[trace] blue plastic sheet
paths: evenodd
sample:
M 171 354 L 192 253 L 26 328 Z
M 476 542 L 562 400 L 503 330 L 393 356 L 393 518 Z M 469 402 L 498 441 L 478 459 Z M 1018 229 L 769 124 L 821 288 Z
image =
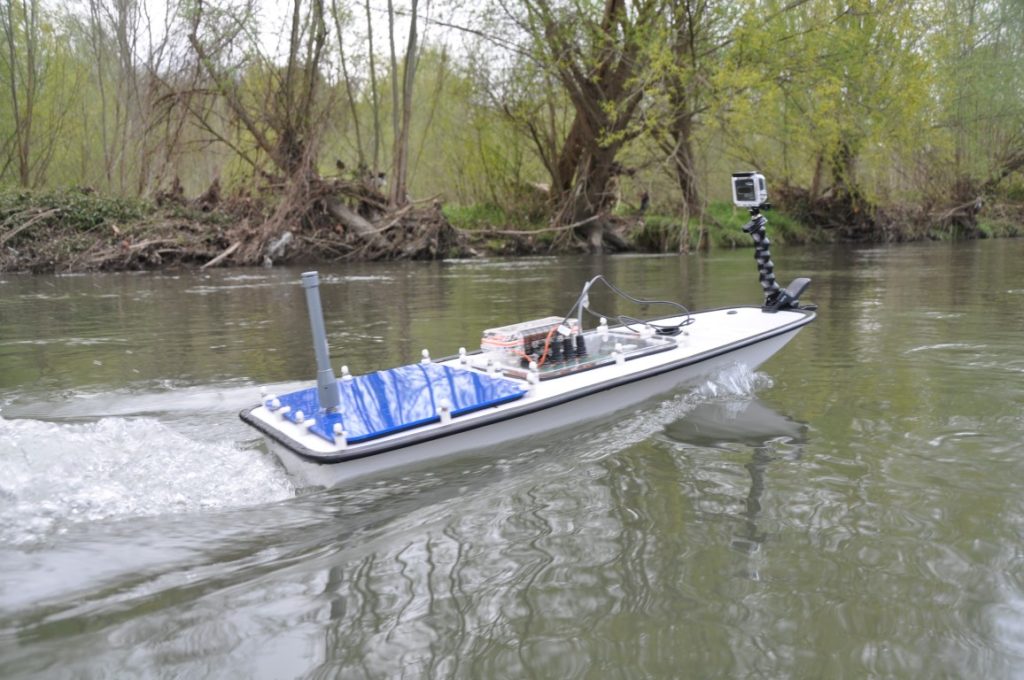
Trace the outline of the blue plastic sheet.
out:
M 306 419 L 315 418 L 316 422 L 309 430 L 334 444 L 334 425 L 340 422 L 348 442 L 357 443 L 438 421 L 442 400 L 448 400 L 454 417 L 521 398 L 526 392 L 520 383 L 467 370 L 430 363 L 418 363 L 337 381 L 341 392 L 341 413 L 321 413 L 315 387 L 302 390 L 278 397 L 282 406 L 290 408 L 285 417 L 295 423 L 300 410 Z

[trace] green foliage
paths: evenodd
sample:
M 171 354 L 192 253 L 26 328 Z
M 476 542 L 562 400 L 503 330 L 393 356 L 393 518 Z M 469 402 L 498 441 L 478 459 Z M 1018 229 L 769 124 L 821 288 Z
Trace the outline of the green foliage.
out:
M 107 225 L 116 225 L 120 228 L 129 229 L 135 224 L 154 213 L 155 209 L 149 202 L 137 199 L 109 197 L 73 189 L 41 192 L 0 190 L 0 223 L 5 223 L 9 220 L 18 221 L 20 216 L 30 216 L 53 212 L 52 221 L 71 231 L 85 232 Z
M 672 252 L 681 250 L 681 242 L 684 237 L 682 221 L 670 216 L 652 214 L 644 217 L 642 224 L 631 235 L 631 241 L 634 247 L 643 250 L 657 252 Z
M 442 209 L 445 216 L 454 227 L 470 231 L 491 229 L 521 231 L 532 231 L 541 229 L 547 226 L 547 221 L 534 219 L 493 204 L 475 204 L 462 206 L 454 204 L 445 204 Z
M 713 243 L 717 245 L 742 246 L 753 246 L 752 242 L 748 235 L 742 232 L 742 226 L 750 220 L 748 210 L 737 208 L 730 203 L 717 202 L 709 205 L 708 213 L 720 226 L 713 224 L 711 230 Z M 811 242 L 817 238 L 811 228 L 783 212 L 776 210 L 765 213 L 769 222 L 768 231 L 773 242 L 788 244 L 801 244 Z
M 880 3 L 858 2 L 819 2 L 802 4 L 783 11 L 781 2 L 751 10 L 738 31 L 742 44 L 728 55 L 735 68 L 722 73 L 722 88 L 735 92 L 722 119 L 727 128 L 740 133 L 737 143 L 743 156 L 769 175 L 799 186 L 813 186 L 815 195 L 832 185 L 851 191 L 892 185 L 888 171 L 895 155 L 919 144 L 932 84 L 920 46 L 929 23 L 921 21 L 922 8 L 907 0 L 890 0 Z M 885 151 L 868 164 L 861 161 L 881 148 Z M 764 16 L 773 17 L 766 26 Z
M 457 228 L 468 230 L 484 228 L 501 228 L 513 222 L 502 207 L 491 204 L 476 204 L 465 206 L 445 204 L 442 211 L 451 224 Z
M 632 234 L 633 243 L 640 249 L 661 252 L 672 252 L 699 248 L 701 229 L 705 230 L 711 246 L 722 248 L 752 247 L 753 243 L 749 236 L 741 230 L 749 219 L 748 211 L 735 208 L 731 203 L 714 202 L 709 205 L 704 217 L 691 217 L 685 230 L 679 217 L 653 214 L 645 216 L 641 227 Z M 773 242 L 791 244 L 807 243 L 815 238 L 811 229 L 783 213 L 774 211 L 769 214 L 769 228 Z M 686 243 L 680 243 L 685 237 Z
M 623 99 L 595 99 L 596 149 L 622 146 L 615 159 L 631 170 L 620 177 L 621 200 L 635 206 L 642 191 L 654 199 L 637 242 L 661 250 L 676 250 L 684 234 L 693 248 L 703 226 L 714 246 L 748 246 L 738 229 L 747 216 L 725 204 L 730 171 L 753 168 L 765 171 L 772 186 L 786 182 L 818 197 L 852 189 L 879 206 L 956 205 L 983 194 L 986 203 L 1024 203 L 1024 5 L 1020 0 L 822 0 L 808 3 L 657 0 L 624 3 L 629 13 L 610 34 L 601 27 L 605 2 L 531 2 L 480 5 L 468 15 L 465 49 L 449 51 L 433 25 L 419 54 L 410 144 L 410 193 L 415 200 L 439 196 L 452 223 L 470 229 L 548 224 L 558 168 L 581 97 L 566 75 L 578 70 L 584 87 L 609 86 L 592 79 L 609 52 L 637 44 L 636 71 L 621 86 Z M 3 193 L 4 219 L 20 210 L 59 206 L 75 229 L 146 218 L 145 203 L 119 202 L 59 188 L 89 185 L 106 195 L 151 196 L 177 175 L 191 197 L 220 177 L 223 188 L 257 196 L 271 184 L 261 170 L 276 174 L 267 152 L 226 102 L 227 93 L 235 94 L 273 146 L 280 140 L 271 120 L 308 87 L 319 88 L 309 131 L 320 174 L 352 176 L 361 162 L 373 163 L 373 119 L 380 119 L 378 171 L 391 171 L 391 74 L 384 31 L 374 37 L 376 96 L 371 92 L 364 3 L 339 1 L 321 72 L 296 78 L 293 90 L 283 91 L 284 61 L 263 53 L 251 4 L 220 0 L 202 3 L 203 29 L 222 87 L 194 70 L 195 54 L 187 39 L 195 3 L 170 3 L 175 19 L 164 62 L 144 52 L 149 40 L 117 40 L 117 12 L 139 12 L 139 3 L 99 0 L 95 16 L 79 6 L 21 0 L 5 5 L 0 16 L 8 25 L 0 65 L 0 186 L 34 186 L 50 193 Z M 687 200 L 679 175 L 680 160 L 691 164 L 708 219 L 687 224 L 664 214 Z M 814 225 L 799 225 L 777 211 L 769 217 L 778 240 L 800 242 L 818 238 Z M 979 223 L 982 234 L 1014 234 L 1014 221 L 1001 215 Z M 500 21 L 511 13 L 534 22 L 532 37 Z M 347 77 L 340 73 L 339 35 L 346 43 Z M 916 224 L 906 235 L 926 237 L 929 227 Z M 209 218 L 180 207 L 184 219 Z M 634 114 L 629 95 L 643 92 Z M 691 143 L 683 158 L 680 134 Z M 312 22 L 301 29 L 308 43 Z
M 936 60 L 934 67 L 940 85 L 934 118 L 945 157 L 935 170 L 947 186 L 952 186 L 966 178 L 979 182 L 991 182 L 994 189 L 1004 177 L 1003 172 L 1024 157 L 1024 10 L 1024 4 L 1016 0 L 999 0 L 983 3 L 976 0 L 948 0 L 942 4 L 942 24 L 950 28 L 931 35 L 929 47 Z
M 81 95 L 79 84 L 81 77 L 80 63 L 67 40 L 66 28 L 61 22 L 62 17 L 39 0 L 23 0 L 0 4 L 0 79 L 0 155 L 0 183 L 27 187 L 48 186 L 50 168 L 56 158 L 67 152 L 63 134 L 71 110 Z
M 983 218 L 978 220 L 978 228 L 986 238 L 1007 238 L 1024 236 L 1024 222 L 1006 218 Z

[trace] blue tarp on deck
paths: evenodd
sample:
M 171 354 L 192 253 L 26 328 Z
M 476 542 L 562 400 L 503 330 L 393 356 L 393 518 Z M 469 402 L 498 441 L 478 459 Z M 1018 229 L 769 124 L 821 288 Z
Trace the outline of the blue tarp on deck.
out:
M 316 387 L 280 396 L 281 405 L 291 407 L 285 417 L 294 422 L 300 410 L 306 419 L 315 418 L 317 422 L 309 430 L 333 443 L 334 424 L 341 423 L 348 443 L 357 443 L 440 420 L 439 405 L 445 398 L 451 404 L 453 417 L 518 399 L 526 393 L 521 384 L 501 377 L 493 377 L 473 371 L 430 363 L 418 363 L 337 381 L 341 391 L 341 413 L 320 413 Z

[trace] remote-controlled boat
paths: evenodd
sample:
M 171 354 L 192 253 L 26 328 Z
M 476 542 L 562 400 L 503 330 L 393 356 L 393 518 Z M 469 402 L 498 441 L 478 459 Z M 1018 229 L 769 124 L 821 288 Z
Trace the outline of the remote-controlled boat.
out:
M 569 313 L 482 330 L 479 349 L 432 361 L 425 349 L 420 362 L 356 376 L 343 365 L 337 378 L 331 366 L 319 294 L 318 273 L 302 274 L 318 369 L 316 385 L 286 394 L 265 394 L 259 404 L 241 412 L 241 419 L 261 432 L 292 474 L 311 484 L 331 485 L 395 466 L 410 465 L 467 450 L 478 450 L 607 416 L 738 364 L 752 371 L 785 346 L 815 316 L 814 307 L 798 302 L 810 279 L 800 278 L 784 289 L 776 283 L 759 200 L 745 229 L 755 240 L 755 256 L 765 297 L 762 306 L 740 306 L 692 313 L 674 302 L 672 315 L 646 320 L 624 317 L 612 325 L 603 317 L 589 328 L 584 327 L 591 287 L 601 282 L 636 303 L 653 304 L 659 301 L 633 299 L 600 276 L 589 281 Z

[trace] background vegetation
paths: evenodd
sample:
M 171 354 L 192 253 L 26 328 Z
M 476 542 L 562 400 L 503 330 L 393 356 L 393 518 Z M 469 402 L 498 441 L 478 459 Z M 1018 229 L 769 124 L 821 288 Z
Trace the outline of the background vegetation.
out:
M 38 225 L 68 213 L 64 203 L 25 204 L 25 190 L 69 190 L 206 211 L 227 202 L 245 229 L 206 240 L 211 253 L 234 245 L 231 260 L 259 262 L 287 230 L 307 244 L 337 240 L 332 256 L 436 256 L 465 247 L 445 230 L 448 222 L 515 242 L 519 250 L 548 247 L 687 249 L 714 240 L 730 243 L 721 227 L 744 221 L 726 204 L 730 172 L 757 167 L 769 177 L 774 200 L 794 219 L 785 230 L 791 237 L 890 240 L 1016 233 L 1024 204 L 1024 8 L 1020 0 L 553 0 L 296 0 L 280 6 L 257 0 L 82 0 L 72 4 L 33 0 L 0 0 L 0 186 L 16 193 L 5 201 L 0 250 L 24 243 Z

